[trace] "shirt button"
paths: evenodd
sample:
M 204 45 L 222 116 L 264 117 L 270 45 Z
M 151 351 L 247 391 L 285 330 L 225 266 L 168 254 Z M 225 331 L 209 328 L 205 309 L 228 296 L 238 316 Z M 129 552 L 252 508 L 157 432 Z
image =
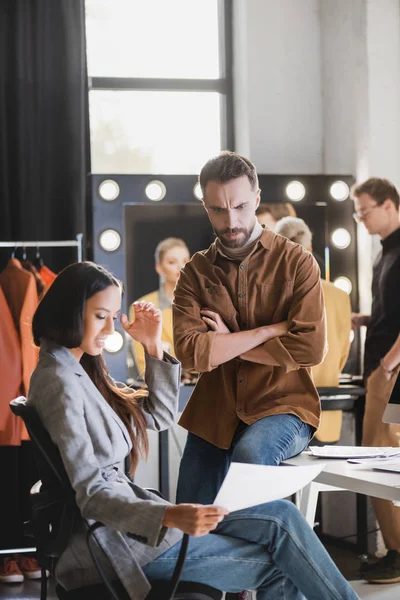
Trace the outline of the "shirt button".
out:
M 242 292 L 238 294 L 239 298 L 244 298 L 245 297 L 245 293 L 242 293 Z
M 239 268 L 243 270 L 245 269 L 245 265 L 241 264 Z

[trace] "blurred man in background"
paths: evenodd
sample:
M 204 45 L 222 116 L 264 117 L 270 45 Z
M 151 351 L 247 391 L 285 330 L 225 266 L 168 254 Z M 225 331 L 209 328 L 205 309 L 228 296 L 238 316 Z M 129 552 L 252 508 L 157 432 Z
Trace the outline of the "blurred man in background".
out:
M 382 423 L 382 418 L 399 371 L 397 343 L 400 332 L 400 304 L 399 300 L 400 280 L 400 244 L 399 193 L 395 186 L 387 179 L 371 178 L 359 185 L 353 187 L 352 192 L 355 208 L 354 216 L 357 222 L 363 223 L 369 233 L 378 235 L 381 239 L 381 248 L 373 267 L 371 315 L 354 314 L 352 320 L 354 329 L 367 325 L 364 359 L 364 377 L 367 394 L 363 426 L 363 446 L 400 446 L 400 425 Z M 400 581 L 400 508 L 386 500 L 372 498 L 376 515 L 388 553 L 375 563 L 363 565 L 361 572 L 364 578 L 371 582 L 392 583 Z

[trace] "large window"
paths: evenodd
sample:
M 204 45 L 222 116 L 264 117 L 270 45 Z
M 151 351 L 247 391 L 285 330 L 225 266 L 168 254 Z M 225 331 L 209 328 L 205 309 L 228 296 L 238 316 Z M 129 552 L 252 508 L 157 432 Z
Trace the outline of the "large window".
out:
M 225 148 L 233 148 L 232 129 L 231 30 L 231 0 L 86 0 L 87 49 L 90 84 L 90 116 L 92 173 L 163 174 L 196 174 L 207 158 Z

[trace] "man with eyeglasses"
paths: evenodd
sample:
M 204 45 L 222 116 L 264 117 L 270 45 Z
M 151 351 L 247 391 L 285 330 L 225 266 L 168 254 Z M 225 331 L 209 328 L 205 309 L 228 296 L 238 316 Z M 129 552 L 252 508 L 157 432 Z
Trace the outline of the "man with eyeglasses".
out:
M 382 247 L 373 265 L 372 294 L 372 307 L 370 316 L 358 314 L 352 316 L 353 330 L 363 326 L 367 326 L 364 360 L 364 376 L 367 390 L 362 443 L 367 446 L 400 446 L 400 425 L 382 423 L 382 417 L 400 369 L 399 359 L 400 335 L 400 304 L 399 300 L 400 282 L 400 241 L 399 194 L 395 186 L 386 179 L 372 178 L 359 185 L 353 187 L 352 192 L 355 208 L 354 217 L 358 223 L 363 223 L 370 235 L 376 234 L 380 236 Z M 361 567 L 362 576 L 371 583 L 392 583 L 400 581 L 400 507 L 395 507 L 391 501 L 373 498 L 373 504 L 385 544 L 388 550 L 387 555 L 374 563 L 367 563 Z

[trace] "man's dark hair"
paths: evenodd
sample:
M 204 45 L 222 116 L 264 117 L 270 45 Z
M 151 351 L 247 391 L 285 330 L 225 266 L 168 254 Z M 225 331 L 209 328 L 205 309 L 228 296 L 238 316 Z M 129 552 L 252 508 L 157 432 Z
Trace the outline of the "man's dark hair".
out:
M 398 211 L 399 208 L 400 200 L 398 191 L 394 184 L 388 180 L 383 178 L 371 178 L 362 183 L 354 185 L 351 190 L 351 195 L 353 199 L 358 198 L 363 194 L 367 194 L 373 198 L 376 201 L 377 205 L 381 205 L 388 199 L 392 201 Z
M 228 151 L 223 151 L 217 156 L 208 160 L 201 170 L 199 177 L 199 181 L 204 198 L 207 184 L 211 181 L 215 181 L 224 183 L 243 176 L 247 176 L 253 190 L 258 190 L 258 179 L 256 169 L 253 163 L 248 159 L 234 152 Z
M 54 341 L 58 344 L 67 348 L 74 348 L 79 347 L 82 341 L 84 332 L 84 310 L 86 301 L 94 295 L 112 285 L 121 286 L 120 282 L 110 273 L 101 266 L 91 262 L 82 262 L 70 265 L 61 271 L 40 302 L 34 315 L 32 325 L 33 335 L 35 344 L 39 346 L 42 338 Z

